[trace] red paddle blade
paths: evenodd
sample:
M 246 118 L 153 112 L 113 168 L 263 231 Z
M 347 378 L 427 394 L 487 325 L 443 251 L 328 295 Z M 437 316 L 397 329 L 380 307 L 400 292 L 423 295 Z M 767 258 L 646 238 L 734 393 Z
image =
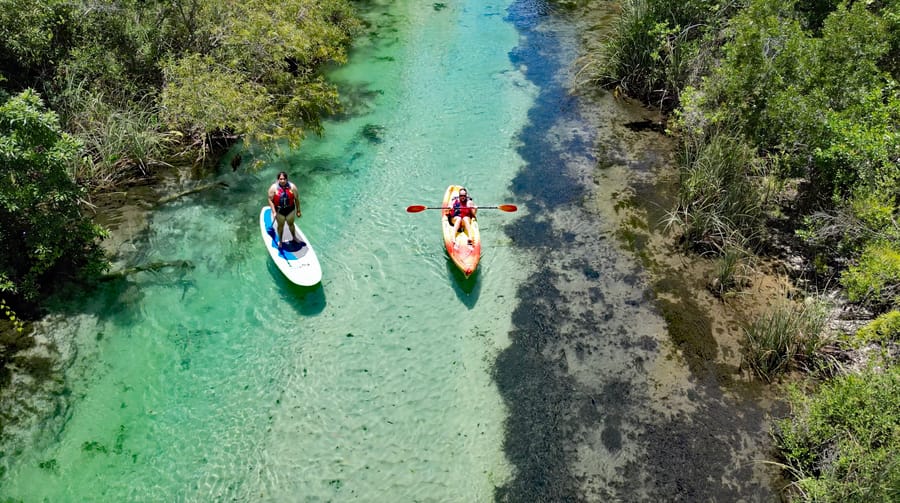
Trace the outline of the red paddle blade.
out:
M 498 206 L 498 209 L 505 212 L 513 212 L 517 211 L 517 207 L 516 205 L 508 204 L 503 204 Z
M 416 213 L 421 212 L 427 209 L 426 206 L 422 205 L 411 205 L 406 208 L 406 211 L 410 213 Z

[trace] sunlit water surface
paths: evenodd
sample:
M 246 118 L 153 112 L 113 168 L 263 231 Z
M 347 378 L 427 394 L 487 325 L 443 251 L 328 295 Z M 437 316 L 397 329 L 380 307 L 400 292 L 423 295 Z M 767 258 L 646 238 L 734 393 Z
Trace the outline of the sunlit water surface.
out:
M 348 98 L 348 115 L 327 123 L 325 137 L 308 139 L 302 149 L 257 171 L 224 167 L 215 179 L 228 187 L 180 198 L 152 213 L 149 229 L 134 240 L 127 267 L 165 263 L 184 264 L 135 273 L 66 308 L 67 314 L 43 325 L 51 338 L 70 342 L 71 365 L 65 370 L 65 407 L 19 436 L 26 447 L 6 454 L 2 496 L 32 501 L 338 501 L 351 499 L 389 501 L 486 501 L 511 474 L 502 450 L 505 407 L 489 374 L 492 361 L 507 345 L 516 288 L 530 270 L 505 239 L 501 226 L 522 215 L 485 210 L 480 215 L 484 253 L 479 271 L 468 281 L 453 270 L 441 246 L 438 212 L 405 213 L 407 204 L 438 205 L 448 183 L 464 183 L 480 205 L 512 202 L 508 184 L 522 166 L 514 141 L 537 94 L 508 56 L 517 43 L 517 32 L 506 18 L 507 2 L 475 0 L 441 5 L 413 1 L 387 2 L 364 13 L 372 25 L 358 43 L 349 64 L 333 73 Z M 268 186 L 282 169 L 299 185 L 303 214 L 299 222 L 319 254 L 325 276 L 319 288 L 302 289 L 289 284 L 272 264 L 260 240 L 257 218 Z

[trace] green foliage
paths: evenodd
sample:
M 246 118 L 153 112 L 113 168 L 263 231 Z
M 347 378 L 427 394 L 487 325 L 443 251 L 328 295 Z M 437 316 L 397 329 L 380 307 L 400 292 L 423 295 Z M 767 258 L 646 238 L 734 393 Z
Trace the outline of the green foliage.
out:
M 797 306 L 783 305 L 749 323 L 744 325 L 743 360 L 746 365 L 759 376 L 770 382 L 777 374 L 787 371 L 797 365 L 802 365 L 811 370 L 816 362 L 818 350 L 824 345 L 823 330 L 827 321 L 828 311 L 826 304 L 820 301 L 813 301 Z
M 245 129 L 254 122 L 272 118 L 272 112 L 267 110 L 267 97 L 264 87 L 245 78 L 243 74 L 221 66 L 211 57 L 195 54 L 165 64 L 165 79 L 168 83 L 162 96 L 163 105 L 170 103 L 177 104 L 175 109 L 164 107 L 164 117 L 172 125 L 190 132 L 199 133 L 218 130 Z M 196 90 L 203 89 L 202 93 Z
M 5 291 L 27 302 L 37 300 L 41 294 L 53 290 L 44 280 L 56 273 L 84 268 L 95 271 L 104 266 L 97 240 L 103 232 L 80 214 L 79 207 L 82 190 L 69 178 L 67 170 L 79 159 L 81 144 L 69 135 L 61 132 L 56 114 L 46 111 L 37 93 L 26 91 L 0 105 L 0 242 L 5 243 L 0 253 L 0 276 Z
M 889 239 L 900 240 L 900 229 L 893 215 L 896 210 L 895 201 L 882 193 L 859 191 L 851 198 L 851 211 L 874 237 Z
M 896 160 L 900 154 L 900 131 L 895 127 L 900 118 L 900 95 L 895 87 L 886 86 L 868 91 L 860 91 L 862 101 L 840 111 L 829 110 L 824 113 L 824 128 L 818 132 L 821 143 L 815 143 L 811 153 L 814 164 L 817 168 L 816 179 L 817 185 L 832 193 L 836 198 L 841 199 L 856 191 L 872 192 L 895 200 L 900 194 L 900 173 L 897 169 Z
M 854 302 L 864 303 L 876 309 L 900 305 L 900 249 L 894 244 L 885 240 L 868 245 L 864 250 L 856 265 L 849 268 L 841 276 L 840 282 L 846 290 L 849 299 Z
M 664 108 L 673 108 L 677 105 L 679 92 L 690 78 L 691 64 L 699 52 L 701 41 L 707 34 L 716 32 L 713 28 L 722 20 L 730 5 L 711 0 L 691 0 L 673 3 L 660 0 L 626 0 L 623 4 L 622 13 L 614 23 L 613 34 L 604 44 L 601 54 L 587 59 L 586 70 L 593 75 L 592 79 L 604 86 L 618 86 L 626 92 L 649 102 L 657 103 Z
M 27 0 L 0 0 L 0 54 L 7 54 L 19 61 L 19 70 L 29 70 L 33 73 L 48 61 L 52 61 L 61 54 L 61 40 L 65 40 L 66 27 L 72 16 L 72 3 L 67 0 L 49 0 L 38 2 Z
M 900 342 L 900 311 L 893 310 L 878 317 L 859 329 L 856 333 L 854 338 L 859 342 L 864 344 L 871 342 L 887 343 L 888 341 Z
M 796 82 L 803 82 L 801 63 L 809 59 L 809 49 L 804 43 L 804 36 L 799 21 L 795 18 L 792 0 L 751 0 L 747 6 L 731 19 L 728 28 L 724 33 L 729 39 L 724 46 L 721 63 L 713 69 L 711 76 L 703 82 L 702 101 L 696 104 L 702 111 L 710 110 L 713 125 L 723 120 L 734 121 L 754 145 L 778 145 L 777 138 L 771 135 L 781 130 L 771 128 L 767 117 L 767 102 L 775 94 L 783 90 L 797 94 Z
M 162 64 L 165 82 L 161 100 L 165 120 L 173 127 L 181 128 L 205 142 L 210 134 L 227 135 L 232 134 L 247 135 L 258 140 L 286 138 L 295 144 L 309 132 L 322 133 L 321 117 L 338 109 L 337 91 L 319 75 L 319 69 L 325 64 L 346 62 L 346 48 L 358 26 L 347 3 L 340 0 L 293 0 L 278 2 L 266 0 L 240 1 L 197 3 L 199 24 L 193 29 L 183 52 L 174 55 Z
M 856 190 L 849 201 L 843 202 L 831 212 L 816 212 L 804 218 L 802 228 L 796 231 L 797 235 L 803 239 L 818 259 L 833 263 L 841 261 L 843 257 L 860 255 L 866 245 L 874 241 L 887 241 L 900 242 L 900 227 L 893 215 L 896 210 L 893 198 L 874 192 L 867 192 L 861 188 Z
M 721 62 L 682 115 L 690 117 L 700 115 L 710 124 L 726 121 L 736 123 L 752 144 L 768 151 L 787 176 L 807 176 L 816 192 L 833 194 L 839 199 L 849 194 L 854 186 L 861 184 L 873 190 L 897 191 L 898 176 L 894 161 L 900 153 L 900 135 L 895 126 L 900 115 L 897 92 L 888 75 L 880 70 L 879 65 L 889 49 L 886 23 L 862 3 L 839 6 L 824 19 L 820 38 L 803 29 L 802 16 L 795 11 L 793 0 L 754 0 L 731 20 Z
M 685 145 L 682 150 L 683 155 L 677 208 L 669 214 L 669 222 L 680 226 L 684 234 L 685 245 L 703 251 L 713 250 L 720 253 L 729 247 L 744 248 L 758 243 L 762 233 L 762 199 L 756 182 L 762 173 L 753 151 L 740 139 L 730 134 L 717 132 L 701 138 L 685 135 Z
M 798 393 L 792 395 L 793 416 L 777 422 L 774 431 L 776 444 L 790 471 L 797 480 L 795 485 L 804 501 L 829 502 L 850 502 L 897 501 L 900 496 L 900 367 L 894 366 L 881 373 L 869 371 L 861 375 L 851 374 L 838 377 L 826 384 L 812 397 L 805 397 Z
M 308 132 L 322 133 L 322 117 L 337 110 L 339 102 L 336 89 L 320 75 L 325 65 L 345 63 L 350 39 L 360 26 L 348 0 L 256 0 L 236 1 L 188 0 L 180 3 L 161 0 L 123 0 L 116 2 L 69 1 L 31 2 L 0 0 L 0 40 L 0 73 L 18 76 L 4 87 L 19 90 L 30 87 L 45 90 L 51 108 L 59 112 L 64 129 L 84 141 L 87 157 L 76 175 L 91 186 L 103 186 L 146 173 L 151 165 L 179 153 L 173 140 L 179 140 L 204 157 L 209 146 L 224 147 L 244 137 L 262 141 L 287 139 L 296 145 Z M 180 127 L 180 137 L 170 133 Z

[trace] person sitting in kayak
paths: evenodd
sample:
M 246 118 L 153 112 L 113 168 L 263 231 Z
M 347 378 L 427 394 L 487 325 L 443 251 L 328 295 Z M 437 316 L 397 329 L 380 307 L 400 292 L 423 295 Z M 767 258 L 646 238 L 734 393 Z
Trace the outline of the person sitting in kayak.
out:
M 288 174 L 283 171 L 278 174 L 276 182 L 269 188 L 268 193 L 269 205 L 275 218 L 276 228 L 276 233 L 279 249 L 282 249 L 282 239 L 285 222 L 287 222 L 294 241 L 302 244 L 297 232 L 294 222 L 296 217 L 301 217 L 301 211 L 299 203 L 298 191 L 296 185 L 288 181 Z
M 472 234 L 470 227 L 472 220 L 476 217 L 477 207 L 473 201 L 468 197 L 467 188 L 459 188 L 458 196 L 453 198 L 451 205 L 451 210 L 448 216 L 450 222 L 453 226 L 453 231 L 451 235 L 455 237 L 461 226 L 468 239 L 468 245 L 473 245 Z

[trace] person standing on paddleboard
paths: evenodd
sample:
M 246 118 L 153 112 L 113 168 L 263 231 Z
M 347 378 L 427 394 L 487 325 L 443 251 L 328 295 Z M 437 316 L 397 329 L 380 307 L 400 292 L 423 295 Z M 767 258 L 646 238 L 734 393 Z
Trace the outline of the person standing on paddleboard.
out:
M 457 197 L 454 198 L 451 204 L 451 211 L 449 215 L 450 221 L 453 225 L 453 231 L 451 236 L 455 236 L 461 226 L 467 237 L 469 246 L 473 244 L 472 237 L 472 233 L 470 229 L 471 221 L 476 216 L 477 208 L 474 202 L 468 196 L 467 188 L 460 188 Z
M 283 171 L 278 174 L 276 182 L 269 188 L 268 193 L 269 205 L 275 218 L 276 232 L 279 250 L 283 247 L 282 240 L 285 222 L 288 224 L 293 240 L 298 243 L 301 243 L 294 223 L 295 217 L 302 217 L 299 201 L 298 191 L 296 185 L 289 181 L 287 173 Z

